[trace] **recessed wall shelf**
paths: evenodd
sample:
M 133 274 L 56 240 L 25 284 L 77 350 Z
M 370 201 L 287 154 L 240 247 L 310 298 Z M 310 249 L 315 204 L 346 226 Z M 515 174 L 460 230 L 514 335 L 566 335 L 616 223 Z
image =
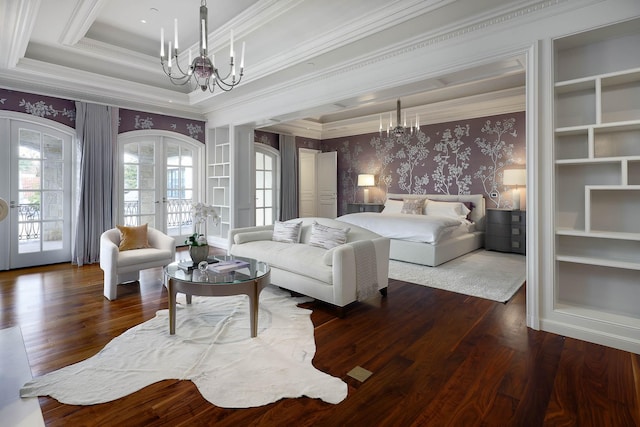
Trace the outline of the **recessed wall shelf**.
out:
M 217 211 L 219 216 L 219 220 L 217 225 L 210 224 L 207 232 L 207 238 L 210 244 L 221 246 L 226 241 L 231 224 L 231 154 L 228 128 L 215 128 L 212 132 L 207 148 L 207 200 Z
M 603 337 L 602 342 L 616 341 L 626 350 L 640 352 L 640 284 L 637 278 L 640 267 L 640 223 L 637 219 L 640 211 L 640 19 L 554 40 L 554 143 L 555 165 L 555 273 L 551 316 L 586 335 Z

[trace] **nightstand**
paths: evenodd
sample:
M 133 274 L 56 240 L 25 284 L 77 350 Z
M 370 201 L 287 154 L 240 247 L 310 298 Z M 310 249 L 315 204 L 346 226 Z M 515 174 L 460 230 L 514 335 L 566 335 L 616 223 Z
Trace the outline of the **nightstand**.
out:
M 497 209 L 487 208 L 485 238 L 485 248 L 491 250 L 524 254 L 526 253 L 526 211 L 506 209 Z
M 347 213 L 370 212 L 381 212 L 384 208 L 384 204 L 370 203 L 347 203 Z

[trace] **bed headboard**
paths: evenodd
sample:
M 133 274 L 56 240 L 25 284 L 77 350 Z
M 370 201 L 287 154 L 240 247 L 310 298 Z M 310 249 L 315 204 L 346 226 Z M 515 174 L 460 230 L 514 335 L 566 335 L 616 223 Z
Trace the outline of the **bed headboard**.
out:
M 441 201 L 448 201 L 471 202 L 474 207 L 469 217 L 476 225 L 477 230 L 485 230 L 485 222 L 486 208 L 484 196 L 482 194 L 464 195 L 427 194 L 405 194 L 387 193 L 387 198 L 399 199 L 410 198 L 424 198 Z

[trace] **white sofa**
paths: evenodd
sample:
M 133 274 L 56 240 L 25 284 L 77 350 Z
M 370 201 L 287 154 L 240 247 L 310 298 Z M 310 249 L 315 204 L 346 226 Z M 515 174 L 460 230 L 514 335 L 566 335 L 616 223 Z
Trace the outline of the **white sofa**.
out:
M 117 285 L 123 283 L 139 280 L 139 274 L 141 270 L 157 267 L 164 267 L 175 260 L 175 239 L 149 226 L 147 232 L 147 237 L 150 248 L 126 250 L 121 252 L 119 248 L 121 236 L 120 231 L 116 228 L 105 231 L 101 236 L 100 243 L 100 266 L 104 273 L 104 296 L 110 300 L 115 300 L 117 296 Z
M 388 283 L 389 253 L 389 239 L 357 226 L 331 219 L 314 217 L 289 220 L 303 222 L 300 239 L 300 243 L 287 243 L 272 241 L 273 225 L 241 228 L 230 230 L 228 252 L 232 255 L 252 258 L 267 262 L 271 268 L 271 281 L 274 285 L 309 296 L 342 308 L 357 300 L 357 283 L 367 276 L 362 270 L 356 267 L 356 258 L 363 259 L 357 252 L 361 246 L 355 242 L 366 240 L 372 241 L 376 259 L 368 261 L 375 273 L 370 269 L 368 273 L 373 285 L 376 281 L 378 289 L 385 296 Z M 335 228 L 350 229 L 347 235 L 347 242 L 329 250 L 308 244 L 311 236 L 311 228 L 314 221 L 326 226 Z

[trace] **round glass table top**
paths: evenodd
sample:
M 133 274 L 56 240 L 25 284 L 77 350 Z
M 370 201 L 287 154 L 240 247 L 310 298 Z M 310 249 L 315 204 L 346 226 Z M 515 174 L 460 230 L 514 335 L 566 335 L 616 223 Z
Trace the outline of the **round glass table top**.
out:
M 226 256 L 219 255 L 209 259 L 210 262 L 203 262 L 195 266 L 191 260 L 174 262 L 165 267 L 165 272 L 170 278 L 181 281 L 188 282 L 206 284 L 223 284 L 240 283 L 261 278 L 270 271 L 268 264 L 254 259 L 242 257 Z

